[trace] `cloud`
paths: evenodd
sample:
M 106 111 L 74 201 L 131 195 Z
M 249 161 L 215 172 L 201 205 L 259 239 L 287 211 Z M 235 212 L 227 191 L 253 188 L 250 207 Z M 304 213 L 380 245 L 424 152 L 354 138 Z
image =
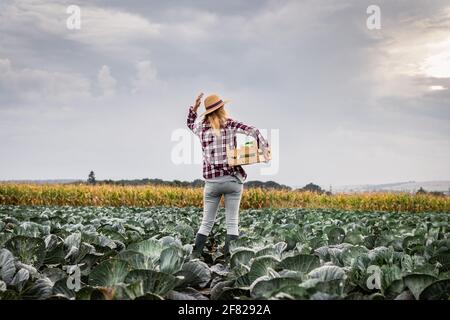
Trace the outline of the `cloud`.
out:
M 382 29 L 374 33 L 366 29 L 366 8 L 372 2 L 363 0 L 330 1 L 260 0 L 218 2 L 206 0 L 166 1 L 137 1 L 78 0 L 82 16 L 82 30 L 68 30 L 66 7 L 74 1 L 6 0 L 0 3 L 0 136 L 10 155 L 0 159 L 0 177 L 67 176 L 83 174 L 94 166 L 102 170 L 98 175 L 106 177 L 154 177 L 184 179 L 197 178 L 201 173 L 201 167 L 177 167 L 170 163 L 170 131 L 185 126 L 186 109 L 200 90 L 232 99 L 228 109 L 233 117 L 265 129 L 280 128 L 280 174 L 269 179 L 291 184 L 312 182 L 329 183 L 371 182 L 375 179 L 408 179 L 423 178 L 448 177 L 450 156 L 448 145 L 449 128 L 450 80 L 438 65 L 445 65 L 450 17 L 446 0 L 397 2 L 381 0 Z M 14 160 L 31 153 L 37 161 L 31 164 Z M 257 168 L 247 168 L 255 180 L 261 178 Z
M 136 64 L 136 76 L 133 82 L 133 86 L 132 93 L 144 93 L 149 91 L 153 91 L 159 88 L 164 84 L 157 78 L 157 70 L 149 60 L 141 61 Z
M 67 33 L 67 38 L 71 40 L 76 41 L 94 48 L 100 51 L 120 52 L 128 46 L 136 47 L 146 41 L 151 41 L 160 37 L 160 25 L 149 22 L 147 19 L 136 14 L 88 6 L 82 6 L 82 29 L 78 32 Z
M 27 68 L 19 69 L 14 67 L 9 59 L 0 59 L 0 94 L 3 104 L 12 104 L 15 102 L 31 105 L 37 103 L 50 102 L 60 104 L 69 104 L 75 100 L 85 99 L 91 97 L 90 88 L 90 81 L 81 75 L 77 74 L 58 72 L 51 72 L 46 70 L 34 68 Z
M 108 8 L 97 7 L 87 2 L 80 5 L 81 13 L 81 30 L 69 30 L 65 24 L 70 15 L 66 13 L 67 6 L 73 5 L 72 1 L 65 0 L 58 3 L 43 0 L 35 1 L 17 0 L 13 2 L 2 4 L 0 12 L 0 31 L 6 35 L 18 34 L 22 36 L 30 36 L 38 38 L 50 35 L 64 41 L 72 41 L 96 51 L 107 54 L 115 54 L 132 49 L 138 50 L 141 43 L 160 37 L 159 25 L 151 22 L 137 14 L 133 14 Z
M 373 79 L 372 95 L 379 98 L 392 97 L 417 98 L 427 94 L 431 86 L 440 86 L 442 82 L 450 78 L 450 64 L 449 60 L 450 40 L 448 32 L 450 28 L 450 8 L 439 6 L 425 9 L 425 12 L 416 12 L 418 7 L 412 6 L 407 7 L 403 13 L 406 17 L 400 18 L 390 10 L 385 9 L 382 28 L 379 34 L 381 38 L 370 49 L 370 63 L 371 71 L 370 75 Z
M 334 180 L 340 181 L 351 180 L 356 183 L 381 183 L 413 178 L 419 180 L 443 179 L 446 169 L 445 162 L 448 158 L 449 140 L 434 134 L 426 128 L 430 123 L 412 124 L 410 131 L 399 130 L 395 134 L 391 130 L 383 132 L 375 128 L 358 128 L 354 126 L 350 128 L 338 128 L 327 135 L 330 145 L 328 152 L 334 156 L 331 163 L 323 160 L 319 160 L 327 177 L 334 176 Z M 434 166 L 429 167 L 429 154 L 435 158 Z M 353 163 L 351 170 L 347 167 L 347 163 Z M 311 151 L 314 155 L 318 150 L 312 149 Z M 347 168 L 336 171 L 335 168 Z
M 104 65 L 105 66 L 102 66 L 98 73 L 97 80 L 98 78 L 98 83 L 101 89 L 104 96 L 110 96 L 114 95 L 116 89 L 117 81 L 111 74 L 110 68 L 108 66 Z
M 330 26 L 336 20 L 332 18 L 343 10 L 349 8 L 350 4 L 345 2 L 324 2 L 308 0 L 306 1 L 291 1 L 269 1 L 267 5 L 252 14 L 246 19 L 242 19 L 243 27 L 242 32 L 238 36 L 249 39 L 264 41 L 270 39 L 278 43 L 293 44 L 292 39 L 293 34 L 299 40 L 308 36 L 309 32 L 327 31 L 331 33 Z
M 213 37 L 214 30 L 221 26 L 224 26 L 224 22 L 217 13 L 190 8 L 173 8 L 165 12 L 164 17 L 165 20 L 159 24 L 160 29 L 160 33 L 164 41 L 172 42 L 191 43 L 196 43 L 209 40 Z

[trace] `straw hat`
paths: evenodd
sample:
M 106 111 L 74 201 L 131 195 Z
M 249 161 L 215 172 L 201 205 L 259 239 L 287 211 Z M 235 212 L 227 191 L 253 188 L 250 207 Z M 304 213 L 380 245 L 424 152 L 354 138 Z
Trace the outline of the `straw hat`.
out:
M 213 94 L 205 98 L 204 102 L 205 108 L 206 111 L 200 116 L 202 117 L 207 115 L 207 114 L 211 113 L 224 106 L 225 104 L 229 102 L 229 100 L 223 100 L 217 95 Z

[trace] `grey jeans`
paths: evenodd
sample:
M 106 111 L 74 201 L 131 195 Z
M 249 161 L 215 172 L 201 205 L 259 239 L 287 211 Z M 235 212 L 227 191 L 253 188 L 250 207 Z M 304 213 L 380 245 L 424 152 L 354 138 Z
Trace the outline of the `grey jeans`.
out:
M 238 227 L 239 217 L 239 209 L 243 188 L 243 184 L 235 181 L 217 182 L 210 182 L 206 181 L 204 189 L 204 209 L 202 222 L 200 227 L 198 233 L 208 236 L 214 224 L 217 212 L 222 195 L 224 196 L 225 204 L 226 223 L 227 229 L 227 234 L 232 235 L 239 235 Z

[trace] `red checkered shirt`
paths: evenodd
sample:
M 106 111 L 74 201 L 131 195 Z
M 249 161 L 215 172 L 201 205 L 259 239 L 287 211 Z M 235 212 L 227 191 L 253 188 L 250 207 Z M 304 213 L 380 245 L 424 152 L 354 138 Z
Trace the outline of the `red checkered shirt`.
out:
M 236 176 L 239 174 L 245 181 L 247 174 L 241 166 L 229 166 L 227 159 L 226 148 L 227 144 L 232 149 L 236 148 L 237 144 L 236 134 L 240 133 L 251 136 L 257 141 L 259 148 L 265 149 L 269 147 L 268 143 L 257 128 L 250 126 L 229 118 L 226 122 L 224 126 L 220 131 L 220 136 L 215 134 L 210 124 L 204 118 L 201 122 L 196 122 L 197 114 L 191 105 L 187 120 L 187 125 L 200 139 L 203 152 L 203 177 L 206 179 L 211 179 L 219 177 L 231 175 Z

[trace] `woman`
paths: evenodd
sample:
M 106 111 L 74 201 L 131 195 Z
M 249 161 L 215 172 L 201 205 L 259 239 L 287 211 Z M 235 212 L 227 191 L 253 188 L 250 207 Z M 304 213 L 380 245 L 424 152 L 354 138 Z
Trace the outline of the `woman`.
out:
M 257 129 L 229 118 L 224 106 L 229 101 L 224 101 L 216 95 L 210 95 L 204 100 L 205 112 L 199 117 L 204 117 L 202 121 L 196 123 L 197 111 L 200 106 L 203 92 L 197 98 L 195 105 L 190 107 L 186 125 L 200 138 L 203 152 L 203 176 L 205 180 L 204 195 L 204 209 L 202 222 L 197 234 L 192 255 L 194 259 L 201 256 L 207 238 L 214 224 L 221 197 L 224 195 L 227 233 L 224 249 L 224 256 L 229 256 L 230 241 L 237 239 L 239 234 L 238 227 L 239 208 L 243 189 L 243 184 L 247 176 L 245 172 L 241 166 L 229 166 L 227 160 L 226 147 L 236 148 L 236 134 L 241 133 L 251 136 L 255 139 L 262 150 L 267 162 L 269 158 L 269 147 L 268 143 Z

